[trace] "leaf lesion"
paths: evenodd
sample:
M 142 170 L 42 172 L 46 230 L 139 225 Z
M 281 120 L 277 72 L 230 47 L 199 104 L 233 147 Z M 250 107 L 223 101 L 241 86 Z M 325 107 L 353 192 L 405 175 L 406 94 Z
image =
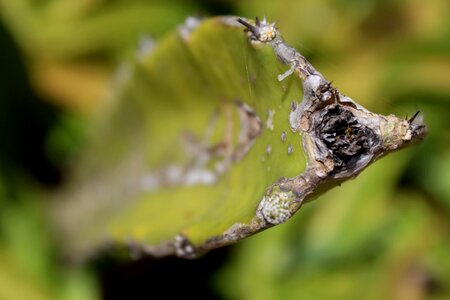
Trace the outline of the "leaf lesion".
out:
M 150 171 L 143 178 L 144 182 L 149 182 L 147 191 L 152 191 L 156 189 L 166 187 L 189 186 L 200 184 L 204 184 L 208 185 L 215 184 L 220 178 L 226 172 L 235 164 L 242 160 L 249 151 L 255 141 L 262 132 L 263 128 L 262 121 L 256 113 L 254 109 L 241 101 L 223 103 L 218 110 L 214 112 L 206 127 L 204 136 L 200 137 L 189 131 L 185 131 L 182 135 L 181 139 L 184 159 L 187 162 L 183 165 L 170 165 L 156 170 Z

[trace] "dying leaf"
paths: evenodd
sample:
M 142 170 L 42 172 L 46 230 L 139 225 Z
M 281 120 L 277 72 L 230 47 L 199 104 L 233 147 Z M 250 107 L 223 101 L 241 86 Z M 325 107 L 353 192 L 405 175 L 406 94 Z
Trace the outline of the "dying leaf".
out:
M 138 52 L 134 60 L 120 69 L 111 103 L 105 116 L 92 133 L 92 145 L 77 163 L 72 181 L 63 193 L 55 211 L 63 236 L 63 243 L 70 254 L 78 257 L 94 253 L 104 245 L 128 246 L 134 255 L 144 252 L 157 256 L 176 254 L 183 257 L 195 257 L 202 252 L 231 243 L 287 220 L 306 202 L 348 179 L 353 178 L 376 159 L 423 137 L 426 131 L 419 116 L 406 120 L 372 113 L 338 91 L 299 53 L 284 42 L 274 25 L 265 21 L 252 21 L 231 17 L 220 17 L 201 21 L 189 19 L 185 25 L 158 42 L 154 48 Z

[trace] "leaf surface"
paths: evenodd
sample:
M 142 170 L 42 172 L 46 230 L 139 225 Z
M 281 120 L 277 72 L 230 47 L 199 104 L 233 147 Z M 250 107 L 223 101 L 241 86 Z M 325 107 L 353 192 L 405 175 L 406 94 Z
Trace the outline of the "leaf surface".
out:
M 111 114 L 104 119 L 105 126 L 93 135 L 93 145 L 78 165 L 75 179 L 67 194 L 69 199 L 58 212 L 62 217 L 63 225 L 69 233 L 67 242 L 72 250 L 84 251 L 96 244 L 110 240 L 120 243 L 136 243 L 156 246 L 182 232 L 194 245 L 221 234 L 234 224 L 248 222 L 254 215 L 257 207 L 267 188 L 282 176 L 294 176 L 304 171 L 305 161 L 300 138 L 290 130 L 288 118 L 291 102 L 301 98 L 301 87 L 299 78 L 291 77 L 280 83 L 276 76 L 287 68 L 279 63 L 269 47 L 255 48 L 250 44 L 242 28 L 228 25 L 222 18 L 214 18 L 202 22 L 186 39 L 177 31 L 163 38 L 147 56 L 140 56 L 122 69 L 121 80 L 116 81 L 118 95 L 111 106 Z M 241 159 L 231 162 L 212 184 L 195 184 L 185 183 L 154 187 L 155 176 L 170 170 L 174 173 L 195 163 L 187 153 L 186 135 L 209 147 L 220 145 L 231 132 L 234 148 L 245 125 L 239 118 L 239 105 L 235 102 L 242 102 L 251 109 L 262 124 L 261 132 Z M 212 170 L 224 160 L 219 157 L 214 157 L 203 166 L 204 170 Z M 203 155 L 202 150 L 194 150 L 195 156 Z M 79 222 L 80 214 L 86 222 Z M 289 145 L 293 152 L 288 154 Z

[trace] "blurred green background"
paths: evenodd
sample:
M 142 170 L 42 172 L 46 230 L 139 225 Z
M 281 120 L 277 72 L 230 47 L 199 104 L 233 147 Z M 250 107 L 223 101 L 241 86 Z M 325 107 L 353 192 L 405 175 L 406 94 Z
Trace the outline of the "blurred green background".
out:
M 78 0 L 0 0 L 0 299 L 113 299 L 145 292 L 152 296 L 164 280 L 180 287 L 176 292 L 211 299 L 450 299 L 450 2 L 446 0 L 370 0 L 238 1 Z M 85 130 L 90 120 L 102 114 L 111 85 L 122 62 L 135 53 L 138 43 L 147 37 L 157 39 L 192 15 L 210 16 L 219 14 L 241 15 L 246 17 L 265 16 L 270 20 L 279 20 L 278 25 L 287 42 L 304 54 L 337 88 L 374 112 L 410 116 L 418 109 L 423 113 L 430 133 L 422 144 L 384 158 L 363 172 L 360 176 L 307 205 L 290 221 L 225 249 L 215 251 L 198 261 L 189 262 L 172 259 L 157 261 L 148 258 L 133 262 L 117 262 L 106 259 L 83 268 L 65 265 L 58 255 L 45 213 L 50 201 L 46 195 L 65 181 L 68 163 L 83 146 Z

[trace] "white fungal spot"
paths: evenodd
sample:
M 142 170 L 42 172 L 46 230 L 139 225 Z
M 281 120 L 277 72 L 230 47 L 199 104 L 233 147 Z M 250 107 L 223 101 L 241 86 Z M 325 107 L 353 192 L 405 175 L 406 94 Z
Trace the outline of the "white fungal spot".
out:
M 279 192 L 274 192 L 269 196 L 264 197 L 260 205 L 260 211 L 265 220 L 270 223 L 275 225 L 282 223 L 286 221 L 290 218 L 292 214 L 289 209 L 289 204 L 292 198 L 292 193 L 277 191 Z
M 294 150 L 292 145 L 290 143 L 288 146 L 287 153 L 288 151 L 288 155 L 294 154 L 293 153 Z
M 306 79 L 306 81 L 308 81 L 310 86 L 314 92 L 315 91 L 318 90 L 319 87 L 322 81 L 322 77 L 318 75 L 309 75 Z
M 274 130 L 273 117 L 274 119 L 275 111 L 273 110 L 268 110 L 267 113 L 267 118 L 266 125 L 269 130 L 272 131 Z
M 194 249 L 191 245 L 187 245 L 184 250 L 189 254 L 190 254 L 194 252 Z
M 287 138 L 286 132 L 284 131 L 282 131 L 281 136 L 282 143 L 283 142 L 285 142 Z
M 198 184 L 202 184 L 209 185 L 215 183 L 217 176 L 212 172 L 207 170 L 201 169 L 192 169 L 187 172 L 185 180 L 185 185 L 190 186 Z
M 174 240 L 173 245 L 174 246 L 176 255 L 180 257 L 190 258 L 194 258 L 196 255 L 194 246 L 191 243 L 186 237 L 180 234 L 175 236 Z
M 270 144 L 269 143 L 266 147 L 266 154 L 269 155 L 271 154 L 272 148 Z
M 179 26 L 178 30 L 179 34 L 184 41 L 186 41 L 188 40 L 191 33 L 200 25 L 201 21 L 202 20 L 196 17 L 190 16 L 191 17 L 187 17 L 183 25 Z
M 224 116 L 226 122 L 225 135 L 222 141 L 216 144 L 211 144 L 210 140 L 213 129 L 207 128 L 205 136 L 205 141 L 199 140 L 194 136 L 189 134 L 182 135 L 182 140 L 186 157 L 189 163 L 180 165 L 169 165 L 140 175 L 138 180 L 132 183 L 130 190 L 135 191 L 136 187 L 141 191 L 150 192 L 162 187 L 187 186 L 200 185 L 210 185 L 216 183 L 220 176 L 226 172 L 232 165 L 232 163 L 240 161 L 247 153 L 262 130 L 263 125 L 260 119 L 252 108 L 244 103 L 240 102 L 236 102 L 236 112 L 239 117 L 241 129 L 238 134 L 238 142 L 235 146 L 233 143 L 235 133 L 233 131 L 234 123 L 233 110 L 226 110 L 226 116 Z M 268 155 L 273 150 L 269 144 L 266 150 Z M 215 121 L 217 115 L 213 115 Z
M 199 184 L 210 185 L 215 183 L 220 173 L 220 170 L 216 172 L 198 167 L 191 169 L 182 168 L 174 165 L 171 165 L 166 168 L 157 171 L 152 173 L 152 172 L 145 174 L 138 180 L 138 186 L 141 191 L 150 192 L 155 190 L 163 186 L 173 186 L 180 185 L 191 186 Z

